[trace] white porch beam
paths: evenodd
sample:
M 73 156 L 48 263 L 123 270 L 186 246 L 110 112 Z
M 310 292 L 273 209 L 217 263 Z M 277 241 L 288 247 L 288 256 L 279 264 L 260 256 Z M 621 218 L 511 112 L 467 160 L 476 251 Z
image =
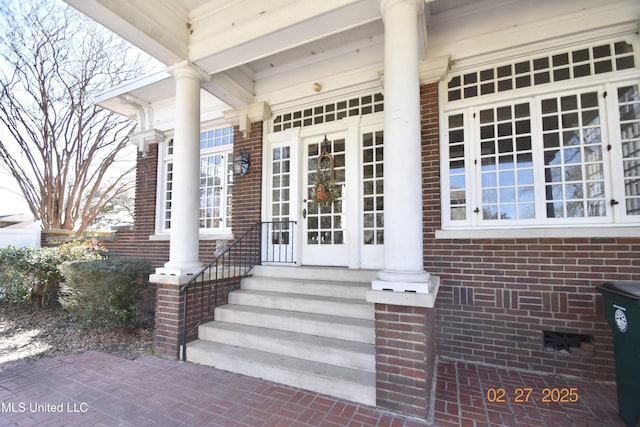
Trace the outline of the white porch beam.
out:
M 130 144 L 135 145 L 139 152 L 143 153 L 143 157 L 147 156 L 150 144 L 156 144 L 161 142 L 165 139 L 165 135 L 157 129 L 150 129 L 146 130 L 129 134 L 129 140 Z
M 69 4 L 165 64 L 171 65 L 188 58 L 189 29 L 187 27 L 187 17 L 179 14 L 175 8 L 169 8 L 162 2 L 143 2 L 132 0 L 111 1 L 107 0 L 64 0 Z
M 314 0 L 303 0 L 290 3 L 264 13 L 256 9 L 253 16 L 247 17 L 247 7 L 253 4 L 235 3 L 228 9 L 211 15 L 202 14 L 200 18 L 194 17 L 192 24 L 193 32 L 190 45 L 190 58 L 201 68 L 212 74 L 242 65 L 352 28 L 380 19 L 380 14 L 376 0 L 336 0 L 321 2 Z M 256 2 L 255 5 L 263 9 L 265 4 Z
M 237 68 L 226 71 L 213 75 L 209 81 L 203 83 L 203 88 L 213 95 L 233 108 L 240 108 L 248 105 L 252 103 L 254 99 L 254 83 L 253 78 L 249 75 L 241 68 Z
M 269 105 L 265 102 L 257 102 L 247 106 L 230 110 L 224 111 L 224 117 L 227 122 L 233 126 L 238 126 L 240 132 L 246 136 L 247 136 L 253 122 L 268 120 L 271 116 L 271 110 Z

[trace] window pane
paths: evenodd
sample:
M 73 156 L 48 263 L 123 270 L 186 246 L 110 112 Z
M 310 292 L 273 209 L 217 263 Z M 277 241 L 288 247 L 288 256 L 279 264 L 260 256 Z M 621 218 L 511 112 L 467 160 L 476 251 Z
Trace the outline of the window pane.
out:
M 164 228 L 168 230 L 171 228 L 171 217 L 172 209 L 171 211 L 172 204 L 173 180 L 173 163 L 167 163 L 165 191 L 165 201 L 164 224 Z
M 463 114 L 453 114 L 448 117 L 449 151 L 449 177 L 450 191 L 449 195 L 450 203 L 450 217 L 452 221 L 459 221 L 466 220 L 466 174 L 465 155 L 464 120 Z M 492 125 L 489 133 L 493 133 Z M 486 120 L 491 121 L 487 117 Z
M 622 167 L 625 192 L 625 210 L 627 215 L 640 215 L 640 90 L 638 85 L 632 85 L 618 88 L 618 107 L 620 114 L 620 133 L 621 137 L 623 162 Z
M 211 130 L 201 132 L 200 137 L 200 145 L 201 149 L 204 149 L 222 146 L 223 145 L 232 144 L 234 141 L 234 128 L 229 126 L 230 127 L 219 128 Z
M 287 244 L 289 239 L 287 233 L 276 228 L 281 226 L 278 221 L 289 221 L 290 189 L 290 185 L 291 179 L 289 171 L 290 151 L 288 146 L 272 148 L 271 155 L 272 193 L 271 202 L 271 220 L 275 222 L 271 238 L 272 242 Z
M 545 193 L 547 201 L 547 218 L 596 217 L 607 215 L 604 190 L 604 168 L 602 156 L 602 142 L 600 136 L 600 114 L 597 92 L 588 92 L 578 96 L 574 95 L 547 99 L 541 102 L 544 123 L 549 124 L 544 129 L 543 139 L 544 143 L 545 180 L 547 184 L 556 183 L 561 185 L 547 185 Z M 559 132 L 562 136 L 562 149 L 557 148 L 556 140 Z M 561 110 L 556 112 L 544 106 L 559 105 Z
M 200 191 L 200 224 L 202 228 L 217 228 L 223 225 L 223 208 L 222 203 L 224 192 L 223 184 L 226 180 L 227 169 L 224 160 L 225 156 L 219 154 L 217 155 L 205 156 L 201 158 L 200 165 L 200 176 L 201 180 Z
M 343 211 L 342 199 L 345 195 L 344 188 L 346 176 L 345 139 L 337 138 L 310 144 L 305 147 L 306 157 L 308 162 L 307 199 L 311 199 L 306 203 L 307 215 L 307 243 L 317 245 L 323 245 L 344 244 L 342 229 L 344 225 L 341 219 Z M 330 203 L 323 203 L 314 197 L 321 192 L 334 191 L 331 195 L 336 198 Z M 368 195 L 374 194 L 375 188 L 373 180 L 367 180 L 368 185 L 366 191 Z M 349 100 L 350 106 L 358 106 L 360 102 L 359 97 Z M 332 169 L 330 159 L 323 155 L 327 153 L 331 154 L 334 161 Z M 374 150 L 370 147 L 364 149 L 370 152 L 371 158 L 375 158 Z M 326 187 L 330 182 L 334 185 L 333 189 Z M 318 179 L 325 180 L 324 186 Z M 291 192 L 287 191 L 287 198 Z M 378 138 L 377 132 L 374 138 Z
M 486 205 L 488 206 L 483 206 L 483 219 L 486 220 L 494 220 L 498 219 L 498 211 L 497 206 L 493 205 Z
M 545 114 L 549 113 L 553 113 L 557 111 L 557 101 L 554 99 L 550 99 L 548 100 L 543 100 L 541 104 L 542 104 L 542 113 Z
M 512 75 L 511 65 L 507 65 L 505 66 L 501 66 L 497 68 L 497 73 L 498 77 L 504 77 Z
M 530 107 L 528 103 L 501 106 L 480 111 L 480 118 L 486 120 L 486 124 L 481 127 L 480 139 L 481 155 L 481 188 L 482 220 L 494 221 L 523 219 L 531 219 L 535 218 L 533 175 L 533 154 L 531 140 Z
M 494 77 L 494 70 L 492 69 L 488 69 L 480 72 L 480 79 L 481 81 L 492 80 Z
M 564 53 L 564 54 L 555 55 L 552 57 L 553 61 L 553 66 L 555 67 L 556 66 L 565 65 L 569 63 L 569 57 L 568 53 Z
M 590 53 L 588 49 L 580 49 L 582 50 L 573 51 L 572 54 L 572 58 L 574 63 L 579 62 L 588 61 L 590 58 Z
M 594 59 L 595 58 L 600 58 L 607 57 L 611 56 L 611 52 L 610 45 L 606 44 L 608 45 L 597 46 L 592 49 Z

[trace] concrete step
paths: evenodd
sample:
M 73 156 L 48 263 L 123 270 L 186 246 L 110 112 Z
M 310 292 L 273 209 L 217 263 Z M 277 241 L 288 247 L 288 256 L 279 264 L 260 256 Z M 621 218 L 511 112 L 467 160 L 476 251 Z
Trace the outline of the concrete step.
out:
M 260 291 L 241 289 L 230 293 L 229 298 L 229 303 L 248 306 L 269 308 L 281 310 L 345 317 L 374 320 L 375 318 L 375 312 L 373 304 L 360 299 L 349 299 L 332 296 L 304 295 L 302 294 Z
M 201 340 L 197 340 L 188 345 L 187 353 L 189 361 L 232 372 L 264 379 L 310 390 L 374 406 L 376 402 L 375 381 L 375 373 L 310 361 L 251 349 L 243 348 Z
M 338 339 L 375 344 L 374 320 L 362 319 L 280 310 L 261 307 L 245 306 L 234 304 L 229 304 L 215 308 L 214 318 L 219 321 L 249 325 Z
M 199 339 L 218 343 L 293 357 L 300 359 L 350 368 L 372 372 L 375 372 L 375 348 L 373 344 L 369 344 L 310 335 L 246 325 L 242 325 L 218 321 L 205 323 L 199 327 Z
M 373 304 L 365 302 L 366 292 L 371 288 L 371 281 L 377 277 L 377 272 L 339 268 L 272 266 L 258 266 L 250 271 L 251 276 L 243 278 L 240 290 L 233 291 L 229 296 L 229 304 L 215 308 L 215 321 L 199 326 L 199 340 L 188 344 L 187 360 L 242 374 L 258 377 L 375 406 L 375 313 Z
M 349 298 L 365 300 L 367 290 L 371 289 L 371 282 L 353 282 L 327 281 L 320 279 L 306 279 L 284 278 L 257 276 L 251 276 L 242 279 L 242 289 L 270 292 L 278 292 L 335 297 Z
M 256 277 L 266 277 L 286 279 L 291 279 L 314 280 L 344 282 L 366 283 L 370 284 L 377 276 L 377 270 L 360 270 L 336 267 L 318 267 L 296 266 L 255 266 L 249 273 Z

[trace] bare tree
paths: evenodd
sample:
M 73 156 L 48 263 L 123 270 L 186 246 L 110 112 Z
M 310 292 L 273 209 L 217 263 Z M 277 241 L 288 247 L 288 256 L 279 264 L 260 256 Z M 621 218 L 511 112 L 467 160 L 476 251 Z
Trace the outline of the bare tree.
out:
M 42 222 L 44 227 L 73 230 L 80 233 L 90 225 L 104 208 L 134 186 L 132 161 L 125 167 L 121 166 L 127 152 L 127 136 L 135 124 L 127 119 L 96 106 L 93 102 L 94 94 L 137 76 L 149 69 L 151 62 L 124 41 L 60 1 L 46 0 L 14 1 L 2 4 L 0 39 L 0 122 L 7 129 L 0 132 L 0 162 L 17 181 L 34 217 Z

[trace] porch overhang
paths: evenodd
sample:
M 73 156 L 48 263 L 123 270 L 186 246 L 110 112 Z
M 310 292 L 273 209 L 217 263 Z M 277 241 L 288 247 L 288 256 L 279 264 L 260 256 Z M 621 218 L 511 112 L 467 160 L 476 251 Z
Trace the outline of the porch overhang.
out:
M 380 20 L 379 2 L 375 0 L 339 0 L 328 2 L 282 0 L 270 3 L 211 0 L 157 0 L 150 8 L 148 2 L 137 0 L 65 0 L 71 5 L 157 59 L 168 67 L 187 60 L 212 77 L 202 85 L 203 89 L 232 108 L 242 108 L 255 102 L 255 82 L 259 74 L 283 67 L 306 56 L 312 56 L 352 42 L 354 38 L 372 37 L 382 26 L 367 27 L 366 35 L 354 30 Z M 170 98 L 175 92 L 169 72 L 162 72 L 128 83 L 105 93 L 96 101 L 101 106 L 133 118 L 138 114 L 137 106 L 118 97 L 126 93 L 150 104 L 159 97 Z M 334 36 L 344 34 L 343 38 Z

